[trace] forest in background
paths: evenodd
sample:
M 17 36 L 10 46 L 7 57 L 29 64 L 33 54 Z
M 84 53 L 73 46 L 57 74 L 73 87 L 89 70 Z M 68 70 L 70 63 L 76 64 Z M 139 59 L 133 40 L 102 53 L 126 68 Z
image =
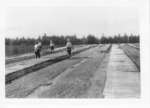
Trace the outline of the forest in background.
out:
M 104 36 L 106 35 L 99 36 L 102 38 L 97 38 L 99 37 L 91 34 L 90 34 L 86 37 L 79 38 L 75 35 L 65 36 L 61 35 L 61 36 L 52 35 L 50 36 L 45 33 L 43 36 L 39 36 L 39 37 L 35 39 L 36 38 L 27 38 L 21 37 L 23 38 L 14 38 L 16 39 L 5 38 L 5 55 L 8 56 L 18 55 L 26 53 L 29 53 L 34 51 L 34 46 L 35 42 L 40 41 L 42 42 L 43 48 L 43 49 L 47 49 L 49 45 L 50 40 L 54 41 L 55 47 L 60 47 L 65 46 L 67 38 L 69 38 L 71 41 L 73 45 L 88 44 L 103 44 L 112 43 L 110 44 L 117 43 L 139 43 L 140 39 L 139 40 L 139 35 L 132 35 L 134 34 L 126 35 L 128 34 L 120 35 L 120 34 L 113 36 Z

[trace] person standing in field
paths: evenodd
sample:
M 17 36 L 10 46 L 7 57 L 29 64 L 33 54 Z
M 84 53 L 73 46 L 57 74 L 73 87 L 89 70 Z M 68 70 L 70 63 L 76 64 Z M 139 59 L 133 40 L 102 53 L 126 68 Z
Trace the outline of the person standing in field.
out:
M 68 57 L 71 57 L 72 51 L 72 44 L 70 40 L 71 39 L 67 39 L 66 47 L 68 55 L 70 56 Z
M 38 55 L 40 59 L 41 55 L 42 43 L 39 41 L 38 45 L 39 51 Z
M 40 53 L 42 46 L 41 42 L 36 42 L 36 44 L 34 46 L 35 57 L 36 59 L 41 57 Z
M 50 53 L 53 53 L 54 51 L 54 44 L 52 40 L 50 40 Z
M 36 42 L 34 46 L 34 51 L 36 60 L 38 57 L 38 42 Z

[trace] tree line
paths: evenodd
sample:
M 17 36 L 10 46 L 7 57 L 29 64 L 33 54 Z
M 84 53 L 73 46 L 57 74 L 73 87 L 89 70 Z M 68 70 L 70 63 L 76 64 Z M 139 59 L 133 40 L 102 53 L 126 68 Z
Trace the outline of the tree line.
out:
M 132 35 L 134 34 L 129 35 L 125 34 L 122 36 L 119 34 L 112 37 L 110 36 L 108 37 L 102 36 L 100 40 L 100 43 L 104 44 L 107 43 L 139 43 L 140 40 L 139 35 Z
M 102 43 L 100 44 L 113 43 L 138 43 L 139 41 L 139 35 L 135 35 L 131 34 L 130 35 L 124 34 L 122 37 L 120 34 L 113 36 L 106 36 L 104 35 L 100 37 L 102 38 L 98 38 L 98 35 L 97 37 L 91 34 L 90 34 L 86 37 L 79 38 L 75 35 L 66 36 L 60 35 L 62 36 L 57 36 L 55 35 L 49 36 L 45 33 L 43 36 L 39 36 L 37 39 L 33 38 L 23 38 L 25 37 L 12 39 L 8 38 L 5 38 L 5 45 L 34 45 L 36 41 L 41 41 L 43 45 L 49 45 L 49 41 L 52 40 L 55 44 L 59 46 L 60 45 L 62 46 L 66 44 L 67 37 L 68 38 L 69 38 L 73 44 L 77 45 L 80 44 L 97 44 Z

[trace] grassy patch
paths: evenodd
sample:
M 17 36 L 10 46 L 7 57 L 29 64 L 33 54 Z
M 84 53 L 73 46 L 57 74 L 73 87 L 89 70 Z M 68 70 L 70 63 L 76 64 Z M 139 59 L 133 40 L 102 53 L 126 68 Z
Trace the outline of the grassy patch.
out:
M 127 55 L 135 64 L 140 71 L 140 50 L 137 49 L 128 45 L 124 44 L 125 45 L 121 45 L 121 47 Z

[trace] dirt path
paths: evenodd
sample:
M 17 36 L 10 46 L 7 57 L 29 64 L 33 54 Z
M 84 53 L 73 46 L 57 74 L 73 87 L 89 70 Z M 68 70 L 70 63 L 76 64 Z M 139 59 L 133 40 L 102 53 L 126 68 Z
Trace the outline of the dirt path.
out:
M 136 67 L 133 63 L 124 53 L 117 45 L 113 45 L 110 55 L 110 58 L 107 70 L 107 78 L 105 87 L 104 92 L 105 99 L 106 98 L 133 98 L 140 97 L 140 73 Z

